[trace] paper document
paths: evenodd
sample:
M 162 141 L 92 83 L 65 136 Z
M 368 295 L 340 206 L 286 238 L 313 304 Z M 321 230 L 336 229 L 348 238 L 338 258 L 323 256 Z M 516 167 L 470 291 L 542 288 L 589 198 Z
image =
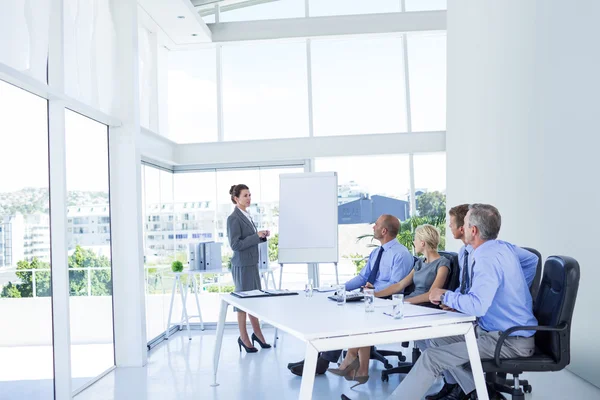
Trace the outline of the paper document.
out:
M 249 297 L 264 296 L 265 294 L 263 291 L 259 290 L 253 290 L 249 291 L 235 292 L 239 297 Z
M 374 300 L 374 306 L 377 307 L 390 307 L 391 310 L 392 304 L 393 304 L 391 300 L 387 299 L 383 299 L 379 298 L 376 297 Z
M 431 315 L 442 314 L 446 313 L 443 310 L 414 305 L 409 303 L 404 303 L 403 313 L 405 318 L 408 317 L 415 317 Z
M 267 289 L 269 290 L 264 290 L 263 292 L 268 294 L 275 295 L 288 294 L 292 293 L 290 290 L 286 289 L 280 289 L 282 290 L 274 289 Z
M 315 291 L 320 292 L 327 292 L 336 291 L 336 287 L 329 285 L 331 286 L 324 286 L 316 288 L 315 287 Z

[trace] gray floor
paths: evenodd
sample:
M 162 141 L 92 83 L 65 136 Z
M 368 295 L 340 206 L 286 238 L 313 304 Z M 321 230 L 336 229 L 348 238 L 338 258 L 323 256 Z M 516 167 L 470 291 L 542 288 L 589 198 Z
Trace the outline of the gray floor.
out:
M 114 400 L 221 399 L 262 399 L 267 400 L 298 399 L 300 378 L 291 375 L 286 368 L 287 362 L 302 360 L 304 352 L 303 344 L 292 336 L 282 335 L 277 349 L 262 350 L 254 354 L 239 353 L 237 345 L 237 331 L 227 330 L 224 340 L 218 379 L 220 386 L 214 388 L 210 386 L 212 382 L 212 360 L 215 331 L 195 332 L 192 340 L 179 333 L 150 352 L 148 365 L 143 368 L 118 368 L 76 397 L 76 400 Z M 354 400 L 375 399 L 385 399 L 400 382 L 400 375 L 392 376 L 387 384 L 380 380 L 381 363 L 371 362 L 371 378 L 368 383 L 351 390 L 349 383 L 342 378 L 329 374 L 316 378 L 313 399 L 338 399 L 343 392 Z M 526 375 L 533 386 L 533 393 L 526 399 L 600 399 L 600 390 L 567 371 L 552 373 L 536 373 Z M 269 330 L 264 332 L 268 340 L 272 340 L 273 331 Z M 400 347 L 391 345 L 382 347 L 391 349 Z M 436 391 L 442 383 L 438 383 L 431 391 Z

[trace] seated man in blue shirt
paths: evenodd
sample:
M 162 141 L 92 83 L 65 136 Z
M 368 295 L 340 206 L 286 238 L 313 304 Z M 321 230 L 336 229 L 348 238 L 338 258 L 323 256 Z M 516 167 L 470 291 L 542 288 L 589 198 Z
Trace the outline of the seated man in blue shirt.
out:
M 460 285 L 454 292 L 465 294 L 470 283 L 470 278 L 469 269 L 467 265 L 469 261 L 469 254 L 473 252 L 472 246 L 466 242 L 465 234 L 464 221 L 466 215 L 469 209 L 469 204 L 462 204 L 449 209 L 449 227 L 454 238 L 463 242 L 463 245 L 458 253 L 460 272 Z M 518 257 L 528 288 L 532 285 L 535 275 L 537 267 L 538 259 L 537 255 L 512 244 L 498 240 L 498 242 L 506 244 Z M 450 373 L 444 372 L 444 385 L 438 393 L 426 396 L 426 400 L 438 400 L 443 398 L 453 391 L 457 391 L 458 384 Z M 441 305 L 443 309 L 450 310 L 447 306 Z
M 473 249 L 469 256 L 470 281 L 467 285 L 465 292 L 453 292 L 442 289 L 434 289 L 430 294 L 430 301 L 479 318 L 476 330 L 479 353 L 482 358 L 492 358 L 501 331 L 517 325 L 538 325 L 532 311 L 532 300 L 519 259 L 513 248 L 505 242 L 496 240 L 501 224 L 501 218 L 497 209 L 491 205 L 472 204 L 465 218 L 465 240 Z M 450 400 L 468 398 L 474 395 L 475 389 L 474 380 L 470 370 L 464 366 L 470 361 L 463 336 L 432 339 L 436 347 L 426 349 L 411 371 L 393 393 L 391 398 L 417 399 L 422 397 L 443 371 L 448 371 L 460 385 L 442 399 Z M 501 358 L 522 357 L 532 356 L 534 350 L 534 331 L 518 331 L 510 335 L 501 350 Z
M 366 265 L 357 276 L 345 283 L 346 290 L 351 291 L 365 286 L 374 287 L 377 292 L 401 280 L 409 274 L 413 267 L 414 259 L 407 249 L 396 238 L 400 228 L 400 221 L 395 216 L 383 214 L 379 217 L 373 227 L 373 237 L 382 244 L 372 251 Z M 322 352 L 317 361 L 316 374 L 325 374 L 330 362 L 337 362 L 342 350 Z M 304 360 L 296 363 L 291 363 L 287 366 L 294 375 L 302 376 Z

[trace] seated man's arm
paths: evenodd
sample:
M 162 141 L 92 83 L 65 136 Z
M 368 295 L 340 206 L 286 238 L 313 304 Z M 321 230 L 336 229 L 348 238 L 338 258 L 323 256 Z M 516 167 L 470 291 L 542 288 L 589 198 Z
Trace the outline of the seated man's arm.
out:
M 482 259 L 478 260 L 477 264 L 474 268 L 473 283 L 468 293 L 463 295 L 455 292 L 446 291 L 444 297 L 444 304 L 449 307 L 466 314 L 478 317 L 484 316 L 491 305 L 501 281 L 501 277 L 499 269 L 490 259 Z
M 345 283 L 346 290 L 351 291 L 359 288 L 364 286 L 367 282 L 367 280 L 372 268 L 372 252 L 365 266 L 358 275 L 353 278 Z

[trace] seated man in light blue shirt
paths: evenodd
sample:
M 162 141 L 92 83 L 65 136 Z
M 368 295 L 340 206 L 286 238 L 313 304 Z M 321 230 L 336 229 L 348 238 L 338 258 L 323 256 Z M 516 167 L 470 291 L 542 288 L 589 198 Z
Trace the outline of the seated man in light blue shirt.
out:
M 362 287 L 373 288 L 377 291 L 381 291 L 391 285 L 400 281 L 410 273 L 413 267 L 414 259 L 405 246 L 400 243 L 396 238 L 399 228 L 399 222 L 396 217 L 389 215 L 382 215 L 373 226 L 374 238 L 381 242 L 381 246 L 374 249 L 371 253 L 366 265 L 357 276 L 345 283 L 346 290 L 351 291 Z M 398 223 L 398 229 L 395 228 L 395 223 L 394 218 Z
M 400 221 L 395 216 L 383 214 L 379 217 L 373 227 L 373 237 L 382 244 L 372 251 L 366 265 L 357 276 L 345 283 L 346 290 L 353 290 L 363 287 L 374 287 L 376 291 L 382 290 L 406 277 L 412 271 L 414 259 L 405 246 L 400 243 L 396 238 L 400 228 Z M 324 374 L 331 362 L 336 362 L 340 357 L 342 350 L 323 352 L 318 358 L 316 374 Z M 291 363 L 287 366 L 294 375 L 303 376 L 303 361 L 295 363 Z
M 463 245 L 458 252 L 460 272 L 459 274 L 460 284 L 455 292 L 463 294 L 467 293 L 471 278 L 467 264 L 469 263 L 469 256 L 473 251 L 472 246 L 466 242 L 464 224 L 464 220 L 469 208 L 469 204 L 464 204 L 453 207 L 449 211 L 449 227 L 454 238 L 462 241 Z M 497 242 L 505 244 L 517 255 L 528 287 L 531 287 L 535 276 L 538 260 L 538 256 L 526 250 L 512 244 L 498 240 Z M 444 385 L 438 393 L 426 396 L 426 400 L 437 400 L 442 399 L 457 388 L 458 384 L 450 373 L 444 372 Z M 445 310 L 450 310 L 450 308 L 442 305 Z
M 497 209 L 491 205 L 472 204 L 465 218 L 465 241 L 474 249 L 469 255 L 469 267 L 471 279 L 465 293 L 448 291 L 443 289 L 434 289 L 430 294 L 430 300 L 461 312 L 478 317 L 478 325 L 476 329 L 479 352 L 482 358 L 492 358 L 501 332 L 517 325 L 524 326 L 538 325 L 532 311 L 532 300 L 518 256 L 510 244 L 496 240 L 501 224 L 501 218 Z M 465 366 L 469 361 L 464 336 L 432 339 L 436 347 L 426 349 L 411 371 L 393 393 L 391 398 L 406 399 L 417 399 L 423 396 L 441 373 L 447 370 L 460 385 L 442 399 L 451 400 L 465 398 L 465 394 L 474 395 L 475 384 L 471 371 Z M 533 331 L 518 331 L 510 335 L 501 350 L 501 358 L 524 357 L 531 356 L 534 351 Z

